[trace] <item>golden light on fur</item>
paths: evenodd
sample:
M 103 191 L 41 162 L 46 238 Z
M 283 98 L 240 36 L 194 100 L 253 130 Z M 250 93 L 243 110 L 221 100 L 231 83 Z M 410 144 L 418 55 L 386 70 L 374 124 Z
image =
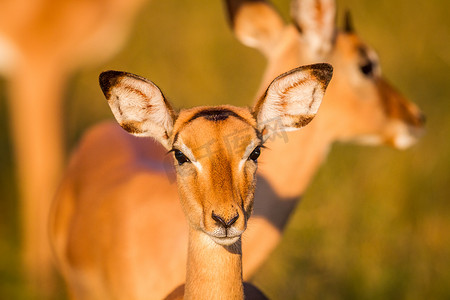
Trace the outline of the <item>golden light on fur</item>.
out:
M 50 298 L 56 286 L 52 254 L 48 241 L 48 217 L 53 197 L 65 163 L 66 139 L 64 102 L 69 92 L 68 85 L 73 74 L 86 65 L 101 64 L 118 52 L 126 38 L 136 15 L 145 0 L 107 0 L 86 2 L 50 0 L 39 1 L 17 0 L 0 2 L 0 71 L 8 81 L 4 88 L 8 98 L 9 117 L 14 153 L 20 211 L 21 245 L 23 272 L 35 296 L 39 295 L 44 299 Z
M 278 243 L 286 223 L 296 206 L 298 197 L 304 193 L 317 170 L 324 161 L 334 141 L 354 142 L 370 145 L 389 145 L 400 149 L 404 149 L 414 144 L 424 131 L 424 116 L 416 105 L 402 95 L 383 78 L 377 53 L 358 36 L 347 14 L 343 29 L 336 27 L 336 4 L 334 0 L 293 0 L 291 7 L 292 22 L 287 25 L 270 1 L 262 0 L 226 0 L 231 27 L 236 37 L 242 44 L 256 49 L 267 58 L 267 66 L 257 95 L 264 95 L 266 87 L 275 76 L 299 65 L 317 62 L 327 62 L 334 66 L 333 79 L 329 85 L 318 115 L 301 131 L 284 133 L 282 137 L 266 141 L 270 151 L 263 152 L 259 171 L 261 188 L 256 190 L 255 215 L 252 219 L 244 248 L 244 253 L 257 253 L 257 255 L 244 256 L 244 277 L 251 276 L 271 252 Z M 303 124 L 309 120 L 300 120 Z M 258 237 L 264 235 L 264 239 Z
M 334 68 L 333 79 L 328 87 L 318 114 L 312 119 L 305 115 L 298 118 L 298 125 L 309 123 L 303 129 L 296 132 L 278 131 L 281 122 L 269 123 L 261 132 L 273 132 L 266 142 L 267 149 L 261 153 L 253 213 L 248 223 L 243 242 L 243 278 L 248 279 L 267 258 L 279 242 L 286 224 L 297 205 L 299 196 L 303 194 L 335 141 L 357 141 L 374 144 L 380 143 L 410 145 L 417 139 L 423 127 L 423 118 L 416 106 L 402 96 L 383 79 L 375 52 L 354 33 L 342 32 L 331 21 L 335 31 L 330 52 L 319 58 L 312 57 L 313 50 L 302 36 L 309 27 L 296 24 L 287 24 L 266 0 L 254 1 L 230 1 L 234 13 L 230 17 L 236 35 L 241 42 L 248 43 L 240 38 L 252 41 L 252 45 L 266 56 L 268 62 L 257 99 L 261 99 L 273 78 L 284 72 L 304 64 L 320 61 L 330 62 Z M 95 210 L 83 210 L 84 205 L 77 205 L 77 211 L 68 213 L 65 217 L 58 216 L 57 236 L 60 258 L 74 257 L 79 259 L 63 263 L 70 286 L 84 285 L 88 291 L 113 289 L 115 294 L 125 293 L 123 282 L 131 282 L 126 296 L 141 288 L 151 290 L 160 298 L 165 295 L 161 290 L 169 291 L 183 282 L 187 258 L 187 235 L 184 216 L 179 204 L 178 193 L 166 177 L 166 164 L 160 163 L 168 160 L 166 153 L 152 141 L 132 138 L 117 126 L 105 124 L 91 130 L 85 137 L 73 159 L 71 168 L 65 179 L 58 195 L 59 211 L 69 211 L 70 203 L 94 203 Z M 117 223 L 136 230 L 126 231 L 127 241 L 125 253 L 137 253 L 135 263 L 123 264 L 119 269 L 128 271 L 111 275 L 114 286 L 120 286 L 120 290 L 114 290 L 113 283 L 107 284 L 97 281 L 101 274 L 93 272 L 87 267 L 81 268 L 82 262 L 91 261 L 93 266 L 101 263 L 88 252 L 83 254 L 78 248 L 88 248 L 93 243 L 103 243 L 107 245 L 110 241 L 97 241 L 98 235 L 88 234 L 90 229 L 77 221 L 82 213 L 85 219 L 90 219 L 102 206 L 107 206 L 108 215 L 115 215 L 112 211 L 117 211 Z M 113 262 L 129 260 L 128 255 L 110 252 L 100 260 L 111 268 L 117 268 Z M 69 240 L 66 236 L 70 230 L 65 226 L 68 222 L 76 234 L 90 236 L 90 242 L 74 247 L 75 236 Z M 200 157 L 214 153 L 216 148 L 212 147 L 209 142 L 198 149 Z M 122 220 L 123 208 L 128 216 L 133 216 L 132 221 Z M 159 200 L 147 201 L 149 193 Z M 335 10 L 327 11 L 322 13 L 334 16 Z M 157 276 L 162 276 L 167 279 L 162 284 Z M 92 273 L 89 281 L 82 279 Z M 315 14 L 319 23 L 321 15 Z M 109 231 L 104 225 L 101 231 Z M 118 195 L 127 195 L 120 200 Z M 294 123 L 290 117 L 287 123 Z M 230 144 L 235 142 L 231 137 Z
M 307 124 L 298 120 L 309 120 L 316 115 L 333 70 L 329 64 L 316 64 L 294 69 L 275 78 L 253 109 L 225 105 L 214 107 L 197 107 L 176 112 L 166 100 L 160 89 L 152 82 L 142 77 L 124 72 L 110 71 L 100 74 L 100 85 L 117 123 L 131 135 L 154 138 L 172 158 L 177 176 L 177 186 L 171 184 L 148 163 L 155 159 L 163 161 L 164 151 L 158 151 L 152 142 L 140 142 L 108 126 L 102 127 L 87 134 L 74 156 L 58 193 L 52 219 L 51 239 L 63 274 L 74 299 L 142 298 L 148 295 L 159 299 L 185 280 L 185 299 L 208 299 L 218 294 L 227 299 L 243 298 L 241 237 L 245 230 L 253 208 L 257 163 L 264 140 L 279 131 L 293 131 Z M 172 257 L 188 246 L 188 260 L 186 278 L 178 256 Z M 110 140 L 111 149 L 105 150 L 105 140 Z M 188 220 L 188 231 L 183 216 Z M 166 278 L 163 285 L 159 278 Z M 103 281 L 105 275 L 111 280 Z

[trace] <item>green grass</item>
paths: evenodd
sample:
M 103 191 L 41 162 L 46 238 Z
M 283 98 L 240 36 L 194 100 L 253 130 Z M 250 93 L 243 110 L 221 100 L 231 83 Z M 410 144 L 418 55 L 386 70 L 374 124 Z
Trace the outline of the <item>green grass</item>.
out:
M 281 244 L 256 276 L 254 282 L 273 299 L 450 299 L 450 100 L 450 2 L 443 0 L 414 2 L 403 0 L 359 1 L 338 1 L 339 12 L 351 7 L 357 32 L 378 51 L 385 76 L 409 98 L 419 105 L 427 115 L 427 133 L 416 146 L 406 151 L 398 151 L 385 147 L 372 148 L 340 144 L 334 146 L 326 163 L 320 170 L 291 221 Z M 264 68 L 264 60 L 260 54 L 239 44 L 228 29 L 220 1 L 198 1 L 152 0 L 141 13 L 129 42 L 121 53 L 104 65 L 82 70 L 74 76 L 67 94 L 66 110 L 66 139 L 71 149 L 85 129 L 96 122 L 112 117 L 97 83 L 98 74 L 105 69 L 123 70 L 139 74 L 153 80 L 178 108 L 207 104 L 251 104 Z M 0 254 L 0 299 L 29 299 L 23 287 L 18 255 L 20 247 L 17 191 L 15 187 L 4 80 L 0 84 Z M 276 1 L 278 9 L 287 17 L 289 0 Z

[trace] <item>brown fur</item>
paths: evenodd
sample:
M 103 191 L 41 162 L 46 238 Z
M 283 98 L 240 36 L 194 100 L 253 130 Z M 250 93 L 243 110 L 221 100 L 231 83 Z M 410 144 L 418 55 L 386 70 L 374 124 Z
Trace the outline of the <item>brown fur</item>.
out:
M 194 156 L 198 158 L 198 162 L 204 166 L 204 172 L 191 174 L 191 169 L 182 166 L 178 168 L 182 175 L 177 178 L 184 211 L 198 211 L 197 219 L 198 223 L 203 222 L 206 230 L 214 230 L 216 222 L 210 217 L 213 211 L 227 219 L 234 216 L 236 212 L 241 216 L 234 225 L 241 230 L 245 230 L 247 220 L 250 212 L 248 209 L 250 200 L 253 196 L 253 177 L 248 173 L 237 174 L 230 166 L 237 166 L 245 149 L 234 148 L 230 150 L 227 144 L 226 137 L 239 133 L 243 143 L 247 145 L 253 140 L 258 139 L 252 126 L 256 126 L 253 116 L 247 109 L 238 109 L 226 106 L 239 117 L 232 116 L 220 122 L 211 122 L 207 116 L 191 119 L 206 108 L 197 108 L 185 111 L 180 115 L 174 127 L 174 132 L 178 133 L 177 143 L 181 141 L 190 147 Z M 210 155 L 204 155 L 202 147 L 213 139 L 212 148 L 214 152 Z M 212 202 L 211 195 L 221 195 L 220 205 L 216 205 Z M 214 177 L 213 181 L 207 180 Z
M 128 132 L 132 133 L 133 134 L 139 134 L 144 132 L 140 129 L 140 123 L 138 122 L 124 122 L 120 124 L 121 127 Z
M 303 117 L 299 117 L 295 122 L 293 126 L 296 127 L 303 127 L 310 123 L 313 120 L 314 116 L 301 116 Z
M 253 285 L 249 283 L 245 282 L 244 285 L 244 291 L 245 299 L 259 300 L 263 300 L 268 299 L 260 290 Z M 174 300 L 183 299 L 184 295 L 185 285 L 183 284 L 179 286 L 167 296 L 164 300 Z
M 225 221 L 237 216 L 232 226 L 234 230 L 244 231 L 250 214 L 253 200 L 255 165 L 247 163 L 242 172 L 237 169 L 246 147 L 229 150 L 224 138 L 237 132 L 242 133 L 243 144 L 247 145 L 259 140 L 255 133 L 256 123 L 248 110 L 229 107 L 219 107 L 213 113 L 220 110 L 223 116 L 225 111 L 228 118 L 223 118 L 218 122 L 211 118 L 211 110 L 207 108 L 195 108 L 181 113 L 174 127 L 174 132 L 178 134 L 177 141 L 182 141 L 191 148 L 194 157 L 202 157 L 197 161 L 204 167 L 200 173 L 191 169 L 190 174 L 186 175 L 186 168 L 192 168 L 192 165 L 177 166 L 178 174 L 178 186 L 183 209 L 187 217 L 190 228 L 188 254 L 188 264 L 184 294 L 184 299 L 209 299 L 220 296 L 225 299 L 243 299 L 241 246 L 239 241 L 230 246 L 217 245 L 204 232 L 215 232 L 220 226 L 211 215 L 219 215 Z M 215 151 L 213 155 L 204 156 L 199 150 L 211 137 L 215 138 L 213 145 Z
M 56 215 L 57 224 L 53 225 L 54 238 L 61 241 L 57 249 L 71 248 L 79 253 L 81 262 L 86 261 L 93 244 L 86 244 L 85 250 L 78 242 L 88 235 L 97 243 L 101 242 L 89 228 L 81 228 L 74 220 L 79 218 L 88 223 L 104 227 L 92 215 L 102 207 L 64 215 L 60 212 L 69 211 L 71 201 L 83 202 L 108 203 L 121 194 L 117 191 L 127 188 L 127 198 L 120 200 L 135 209 L 126 210 L 128 220 L 139 220 L 129 228 L 137 228 L 128 242 L 135 250 L 131 259 L 117 259 L 124 252 L 119 250 L 112 253 L 110 245 L 119 246 L 105 241 L 103 255 L 91 260 L 93 265 L 89 268 L 79 264 L 69 264 L 60 249 L 58 256 L 67 270 L 65 278 L 71 288 L 82 286 L 89 291 L 111 289 L 115 294 L 127 299 L 133 299 L 133 293 L 143 287 L 148 288 L 146 295 L 153 293 L 156 298 L 161 298 L 184 281 L 187 257 L 187 233 L 182 212 L 179 206 L 175 187 L 170 185 L 165 173 L 159 173 L 147 167 L 148 162 L 156 159 L 151 155 L 135 155 L 144 149 L 163 148 L 148 140 L 138 140 L 143 144 L 136 144 L 135 139 L 121 132 L 120 127 L 109 124 L 96 129 L 98 135 L 103 135 L 101 140 L 88 134 L 78 152 L 78 158 L 72 165 L 72 171 L 66 175 L 63 185 L 58 196 Z M 379 94 L 380 88 L 374 84 L 374 79 L 365 78 L 358 70 L 360 57 L 357 48 L 364 44 L 357 35 L 339 32 L 335 38 L 333 49 L 324 60 L 331 62 L 335 68 L 333 79 L 328 88 L 323 104 L 313 122 L 298 132 L 283 132 L 283 138 L 269 139 L 267 145 L 268 149 L 262 153 L 257 187 L 255 193 L 254 213 L 243 239 L 243 278 L 248 279 L 265 260 L 280 240 L 285 225 L 296 206 L 298 197 L 303 194 L 327 154 L 332 143 L 337 140 L 351 140 L 367 134 L 374 134 L 388 144 L 397 131 L 391 131 L 393 120 L 386 113 Z M 301 42 L 300 34 L 294 25 L 285 25 L 271 6 L 261 6 L 265 1 L 254 1 L 259 3 L 258 14 L 264 22 L 259 19 L 235 20 L 235 27 L 240 24 L 271 27 L 265 31 L 271 37 L 261 36 L 260 49 L 268 58 L 268 66 L 262 82 L 260 96 L 271 79 L 285 70 L 311 61 L 306 52 L 308 45 Z M 395 92 L 392 96 L 392 106 L 400 100 L 405 102 L 405 114 L 417 121 L 417 125 L 409 128 L 412 137 L 423 127 L 422 116 L 416 106 Z M 106 283 L 97 280 L 102 277 L 94 266 L 100 262 L 95 259 L 101 259 L 108 268 L 104 271 L 115 275 Z M 242 11 L 238 10 L 236 16 L 243 18 L 256 6 L 241 5 Z M 147 204 L 144 210 L 138 203 L 147 203 L 148 194 L 155 194 L 155 200 Z M 199 150 L 204 154 L 215 151 L 208 144 Z M 73 197 L 70 186 L 78 186 L 79 191 Z M 96 174 L 96 168 L 104 168 L 104 172 Z M 57 226 L 66 223 L 71 224 L 69 228 Z M 137 261 L 133 267 L 127 266 L 132 261 Z M 111 158 L 105 157 L 104 152 L 110 153 Z M 118 159 L 120 164 L 110 163 Z M 160 211 L 168 212 L 162 217 Z M 404 124 L 403 119 L 394 119 Z M 71 240 L 68 235 L 75 235 Z M 158 278 L 165 278 L 163 283 Z M 98 183 L 94 189 L 93 182 Z M 172 216 L 169 221 L 166 215 Z
M 60 265 L 69 285 L 84 287 L 71 289 L 72 296 L 77 299 L 103 299 L 115 297 L 126 299 L 140 299 L 144 296 L 137 291 L 128 290 L 126 282 L 133 279 L 139 282 L 136 271 L 127 264 L 127 256 L 133 253 L 143 258 L 136 267 L 145 268 L 150 291 L 154 290 L 158 291 L 158 282 L 151 278 L 184 279 L 183 272 L 175 273 L 172 266 L 159 259 L 154 260 L 150 253 L 142 255 L 137 252 L 145 249 L 151 251 L 163 236 L 175 234 L 182 237 L 186 236 L 185 226 L 176 195 L 176 191 L 164 175 L 160 180 L 149 173 L 131 156 L 126 155 L 118 161 L 112 157 L 97 157 L 87 154 L 97 151 L 97 147 L 105 147 L 105 140 L 114 141 L 115 155 L 135 145 L 153 143 L 147 140 L 139 140 L 118 132 L 108 125 L 104 125 L 87 136 L 71 163 L 68 174 L 73 175 L 88 172 L 89 176 L 75 177 L 72 187 L 62 186 L 64 192 L 74 194 L 76 202 L 64 202 L 54 208 L 61 214 L 57 220 L 70 220 L 70 222 L 58 223 L 53 232 L 57 256 L 61 258 Z M 192 170 L 192 166 L 177 166 L 179 192 L 181 197 L 182 209 L 187 214 L 190 226 L 196 231 L 202 229 L 208 232 L 214 232 L 218 225 L 211 217 L 212 211 L 226 218 L 238 211 L 240 216 L 233 226 L 240 231 L 244 231 L 251 212 L 253 198 L 255 163 L 250 163 L 243 169 L 243 173 L 237 171 L 238 161 L 242 156 L 244 149 L 234 149 L 230 153 L 221 136 L 247 129 L 245 143 L 259 140 L 254 131 L 255 122 L 250 112 L 246 109 L 234 109 L 235 113 L 247 121 L 231 117 L 219 123 L 214 123 L 204 118 L 198 118 L 185 126 L 180 125 L 194 114 L 199 112 L 201 108 L 182 112 L 174 125 L 174 132 L 178 132 L 179 140 L 190 147 L 196 157 L 200 157 L 199 146 L 212 136 L 217 137 L 213 157 L 205 156 L 197 161 L 205 167 L 199 174 Z M 181 221 L 180 226 L 167 228 L 171 231 L 140 234 L 146 227 L 164 223 L 161 218 L 142 219 L 146 214 L 151 215 L 149 209 L 167 214 L 167 218 Z M 234 260 L 237 268 L 231 268 L 230 275 L 237 276 L 235 280 L 221 281 L 233 286 L 238 279 L 242 286 L 242 266 L 234 256 L 240 261 L 240 254 L 234 254 L 229 258 L 224 260 L 222 267 L 230 268 Z M 211 263 L 215 261 L 223 251 L 218 247 L 209 259 L 206 255 L 205 249 L 196 244 L 198 255 L 206 263 L 205 267 L 211 268 Z M 96 200 L 89 195 L 115 181 L 115 193 Z M 162 160 L 164 151 L 155 151 L 159 148 L 149 145 L 148 151 L 142 152 L 148 160 Z M 99 280 L 102 276 L 90 277 L 97 272 L 110 274 L 105 279 L 117 288 L 102 290 Z M 137 186 L 147 181 L 150 189 L 159 189 L 160 193 L 153 192 L 136 197 Z M 76 189 L 83 186 L 98 176 L 104 178 L 102 183 L 96 181 L 91 191 L 85 189 L 80 196 Z M 86 276 L 77 279 L 77 284 L 72 284 L 75 279 L 69 270 L 69 265 L 77 265 Z M 67 247 L 60 234 L 76 228 L 70 236 L 70 243 L 77 247 Z M 173 250 L 184 249 L 188 241 L 183 238 L 170 246 Z M 91 171 L 84 168 L 105 158 L 109 163 L 103 166 L 98 164 Z M 117 229 L 135 228 L 130 235 Z M 118 173 L 110 174 L 110 168 L 123 170 Z M 229 286 L 220 290 L 233 292 Z M 123 241 L 111 247 L 115 240 Z M 95 247 L 95 251 L 85 251 L 91 247 Z M 168 273 L 160 272 L 161 268 L 166 269 Z M 102 265 L 96 265 L 98 260 L 102 261 Z M 117 274 L 112 270 L 123 270 Z M 215 274 L 207 275 L 210 280 Z M 180 133 L 178 128 L 184 128 Z M 194 238 L 189 238 L 193 244 Z M 202 291 L 195 289 L 201 295 Z M 136 212 L 133 207 L 139 208 Z
M 124 80 L 102 80 L 108 84 L 102 86 L 110 106 L 115 113 L 120 105 L 128 108 L 115 116 L 117 120 L 131 125 L 136 118 L 142 118 L 139 134 L 153 137 L 166 147 L 166 151 L 159 145 L 148 139 L 137 139 L 110 124 L 100 125 L 86 134 L 72 159 L 57 195 L 51 219 L 51 240 L 61 270 L 73 299 L 141 299 L 145 298 L 160 299 L 186 279 L 186 294 L 196 300 L 212 293 L 223 295 L 227 299 L 239 299 L 243 296 L 242 275 L 242 262 L 240 236 L 246 230 L 249 217 L 253 209 L 256 164 L 249 156 L 256 147 L 262 143 L 262 134 L 258 128 L 264 128 L 264 121 L 258 117 L 267 114 L 267 110 L 286 124 L 293 118 L 302 118 L 298 112 L 308 107 L 287 105 L 285 109 L 276 105 L 281 100 L 275 96 L 260 100 L 253 110 L 228 106 L 191 108 L 175 115 L 158 88 L 147 80 L 129 73 Z M 332 68 L 322 65 L 314 65 L 293 70 L 279 77 L 270 85 L 268 94 L 274 95 L 303 76 L 308 77 L 308 87 L 324 88 L 322 83 L 310 74 L 312 69 L 327 68 L 331 79 Z M 182 151 L 191 162 L 178 163 L 175 159 L 177 185 L 173 185 L 166 176 L 173 171 L 166 166 L 164 152 Z M 151 90 L 152 99 L 123 91 L 129 84 L 146 91 Z M 156 107 L 142 115 L 141 107 L 150 101 Z M 124 76 L 121 72 L 103 72 L 101 77 Z M 314 96 L 305 94 L 304 105 Z M 186 228 L 183 213 L 188 218 L 189 232 Z M 317 105 L 322 100 L 322 96 L 313 98 Z M 297 129 L 290 124 L 279 129 Z M 135 127 L 123 126 L 133 134 Z M 287 97 L 286 101 L 298 101 L 295 97 Z M 155 125 L 154 119 L 166 121 Z M 186 260 L 188 273 L 185 278 Z M 227 246 L 219 243 L 235 243 Z M 189 261 L 186 256 L 189 248 Z
M 328 52 L 317 56 L 305 37 L 317 33 L 302 24 L 310 22 L 302 18 L 319 15 L 305 10 L 302 14 L 297 14 L 295 23 L 279 27 L 281 18 L 268 1 L 260 1 L 256 4 L 242 1 L 240 11 L 231 11 L 236 37 L 246 45 L 245 35 L 256 36 L 259 32 L 261 45 L 255 42 L 248 45 L 257 49 L 267 57 L 268 63 L 258 94 L 263 94 L 265 87 L 274 75 L 279 74 L 293 67 L 314 61 L 324 61 L 333 65 L 334 69 L 333 79 L 329 86 L 319 113 L 309 125 L 297 132 L 287 132 L 283 138 L 272 139 L 267 142 L 268 151 L 262 154 L 259 182 L 266 181 L 270 192 L 260 192 L 256 189 L 255 213 L 243 243 L 244 261 L 244 278 L 251 276 L 278 243 L 283 229 L 296 203 L 294 199 L 303 194 L 318 168 L 322 163 L 334 141 L 358 141 L 363 137 L 369 136 L 379 144 L 383 143 L 397 147 L 405 147 L 397 142 L 400 135 L 405 135 L 412 141 L 416 140 L 423 130 L 424 118 L 417 106 L 406 99 L 380 76 L 375 53 L 351 28 L 348 21 L 344 32 L 334 27 L 334 21 L 330 23 L 333 28 L 321 28 L 325 23 L 320 21 L 318 26 L 323 32 L 321 38 L 327 37 L 332 46 Z M 261 23 L 250 13 L 258 11 L 265 11 L 259 16 L 263 20 L 272 20 L 278 30 L 270 29 L 270 39 L 277 42 L 267 43 L 266 28 L 271 26 L 271 22 Z M 359 69 L 363 62 L 367 63 L 368 58 L 374 60 L 374 76 L 366 77 Z M 322 5 L 322 14 L 335 13 L 331 7 Z M 333 36 L 325 36 L 330 32 L 335 32 Z M 247 253 L 258 253 L 254 255 L 244 255 Z M 365 49 L 364 54 L 358 49 Z M 283 209 L 286 205 L 291 209 Z

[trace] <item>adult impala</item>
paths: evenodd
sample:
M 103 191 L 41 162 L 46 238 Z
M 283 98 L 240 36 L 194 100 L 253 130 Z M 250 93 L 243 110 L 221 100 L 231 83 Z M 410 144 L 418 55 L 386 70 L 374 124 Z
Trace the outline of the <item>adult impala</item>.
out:
M 51 281 L 51 254 L 47 235 L 48 213 L 63 164 L 65 150 L 62 135 L 64 127 L 62 113 L 63 99 L 68 79 L 75 70 L 85 63 L 97 63 L 111 57 L 122 45 L 138 9 L 145 0 L 101 0 L 87 1 L 67 0 L 63 1 L 55 0 L 7 0 L 0 2 L 0 69 L 9 79 L 8 92 L 12 134 L 14 144 L 22 211 L 23 249 L 24 259 L 29 277 L 38 289 L 45 290 Z
M 73 157 L 57 198 L 51 232 L 55 253 L 72 297 L 76 299 L 160 299 L 178 284 L 184 282 L 189 232 L 189 259 L 185 296 L 190 299 L 212 299 L 206 295 L 228 294 L 225 299 L 238 299 L 243 296 L 240 242 L 253 206 L 253 197 L 257 159 L 263 141 L 280 130 L 295 130 L 307 124 L 316 114 L 331 76 L 332 68 L 327 63 L 296 68 L 276 78 L 252 110 L 229 106 L 193 108 L 176 113 L 167 102 L 159 89 L 151 82 L 141 77 L 127 73 L 110 71 L 101 75 L 100 84 L 117 122 L 128 132 L 138 136 L 151 136 L 165 148 L 157 148 L 154 141 L 137 139 L 108 125 L 102 125 L 87 133 Z M 167 150 L 174 153 L 177 185 L 171 184 L 165 176 L 164 170 L 157 171 Z M 184 219 L 183 210 L 189 224 L 188 232 Z M 209 145 L 213 152 L 205 152 L 205 145 Z M 182 210 L 177 196 L 177 186 L 181 202 Z
M 268 1 L 260 0 L 237 1 L 231 0 L 226 2 L 230 23 L 236 36 L 241 43 L 259 50 L 267 58 L 267 65 L 258 95 L 262 94 L 264 86 L 269 82 L 271 77 L 295 66 L 320 61 L 331 63 L 334 68 L 334 74 L 319 114 L 312 123 L 300 132 L 287 132 L 284 138 L 276 139 L 267 143 L 269 150 L 261 158 L 260 179 L 256 190 L 255 213 L 243 244 L 243 253 L 253 253 L 244 257 L 244 277 L 251 276 L 259 265 L 264 261 L 278 243 L 286 223 L 315 173 L 326 157 L 332 143 L 336 141 L 347 141 L 373 145 L 386 144 L 402 149 L 407 148 L 415 142 L 423 129 L 424 117 L 418 108 L 399 93 L 381 76 L 381 71 L 376 52 L 359 38 L 353 28 L 348 13 L 343 30 L 339 30 L 335 24 L 336 9 L 334 0 L 301 0 L 293 1 L 291 6 L 292 24 L 286 24 L 278 13 Z

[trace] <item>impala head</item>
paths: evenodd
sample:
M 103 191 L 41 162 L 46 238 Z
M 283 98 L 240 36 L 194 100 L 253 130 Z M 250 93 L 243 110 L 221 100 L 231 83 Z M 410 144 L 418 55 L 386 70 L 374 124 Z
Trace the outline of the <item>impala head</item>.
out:
M 359 38 L 353 29 L 349 15 L 347 14 L 344 28 L 340 31 L 335 27 L 335 0 L 301 0 L 293 1 L 291 9 L 293 24 L 286 25 L 275 9 L 266 0 L 228 0 L 227 5 L 231 23 L 236 36 L 244 44 L 259 50 L 268 58 L 268 65 L 262 86 L 274 75 L 279 74 L 297 65 L 307 64 L 320 61 L 331 63 L 334 67 L 334 79 L 328 90 L 320 115 L 315 122 L 319 128 L 323 128 L 331 140 L 351 140 L 364 143 L 377 144 L 383 143 L 404 149 L 414 143 L 423 130 L 424 117 L 417 107 L 402 96 L 381 75 L 381 70 L 376 52 Z
M 235 243 L 246 228 L 247 221 L 252 211 L 257 161 L 264 140 L 279 130 L 295 130 L 307 124 L 316 114 L 332 74 L 332 67 L 327 64 L 318 64 L 295 69 L 276 78 L 269 86 L 265 94 L 252 109 L 229 106 L 207 107 L 199 107 L 183 110 L 176 114 L 157 86 L 144 78 L 128 73 L 112 71 L 105 72 L 100 75 L 100 84 L 116 119 L 125 130 L 134 135 L 153 137 L 166 147 L 173 156 L 176 169 L 178 185 L 182 206 L 191 228 L 205 233 L 218 244 L 227 245 Z

